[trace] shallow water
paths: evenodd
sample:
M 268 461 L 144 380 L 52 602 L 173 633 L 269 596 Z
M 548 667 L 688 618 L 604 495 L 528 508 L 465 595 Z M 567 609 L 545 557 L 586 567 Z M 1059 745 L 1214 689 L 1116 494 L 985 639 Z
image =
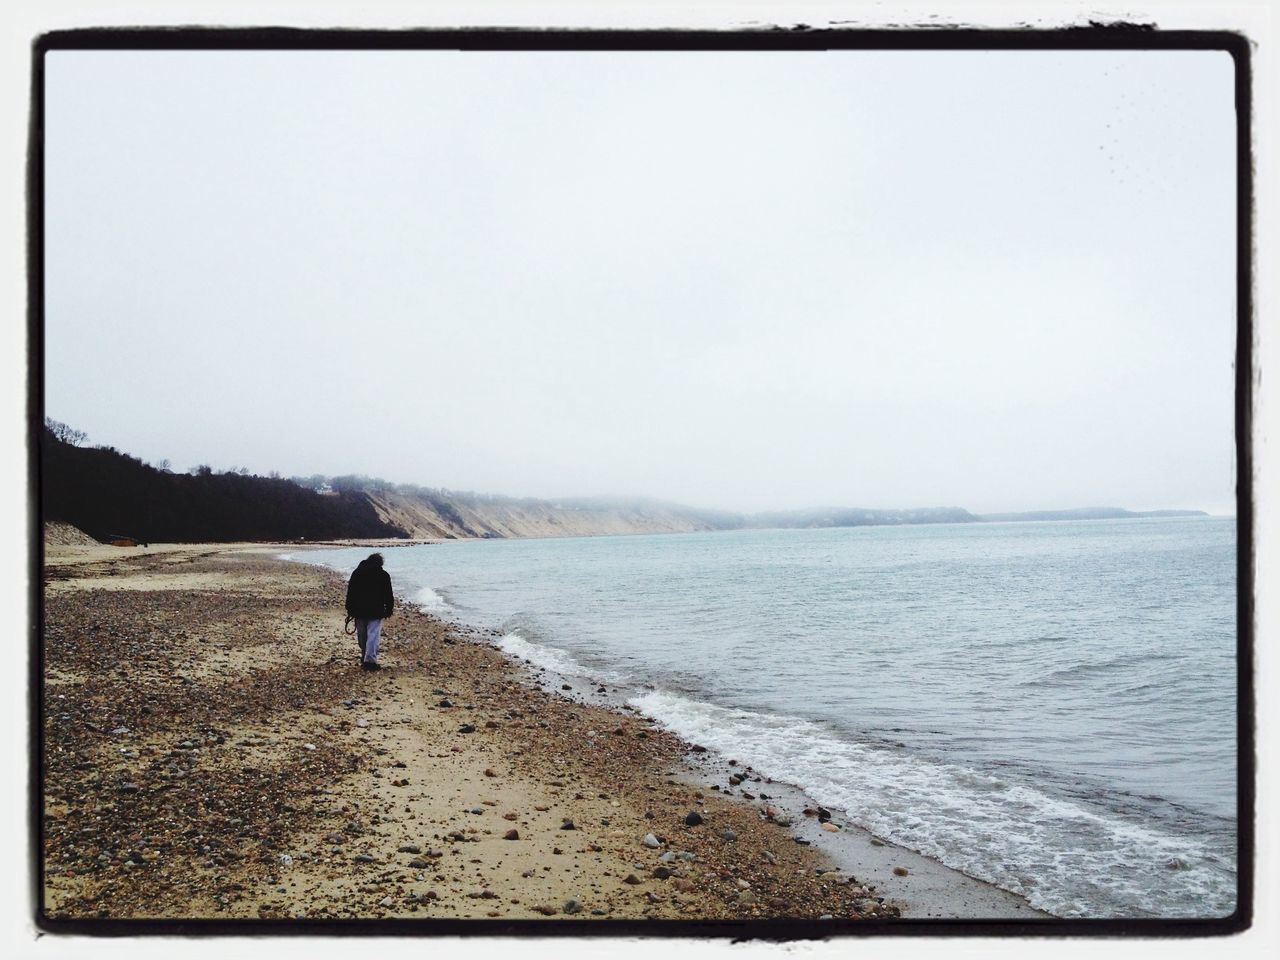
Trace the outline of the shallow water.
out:
M 433 611 L 501 632 L 505 650 L 562 673 L 606 679 L 627 689 L 631 704 L 685 737 L 791 783 L 872 832 L 1027 897 L 1033 905 L 1062 916 L 1220 916 L 1235 910 L 1236 781 L 1235 520 L 1217 518 L 877 527 L 563 539 L 458 542 L 384 550 L 398 593 Z M 348 572 L 367 550 L 340 550 L 304 556 Z

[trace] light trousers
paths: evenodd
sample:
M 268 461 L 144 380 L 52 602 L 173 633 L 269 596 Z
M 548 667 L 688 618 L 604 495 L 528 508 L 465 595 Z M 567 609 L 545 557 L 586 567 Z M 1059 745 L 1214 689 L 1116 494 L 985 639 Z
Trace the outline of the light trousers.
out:
M 368 619 L 356 618 L 355 623 L 358 640 L 365 662 L 376 662 L 377 658 L 381 627 L 384 619 Z

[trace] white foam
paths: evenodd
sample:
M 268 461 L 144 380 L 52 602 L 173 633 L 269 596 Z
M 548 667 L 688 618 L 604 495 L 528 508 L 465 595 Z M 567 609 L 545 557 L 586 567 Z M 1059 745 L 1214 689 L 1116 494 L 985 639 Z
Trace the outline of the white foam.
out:
M 970 875 L 1023 895 L 1035 906 L 1061 916 L 1196 916 L 1229 914 L 1235 907 L 1235 881 L 1206 846 L 1142 825 L 1102 815 L 1079 804 L 966 768 L 838 738 L 817 724 L 800 718 L 726 708 L 657 690 L 634 697 L 629 703 L 682 737 L 737 760 L 774 779 L 798 785 L 822 805 L 845 811 L 853 822 L 890 841 L 918 851 Z M 1171 870 L 1167 864 L 1176 858 L 1187 866 Z
M 565 676 L 590 677 L 592 673 L 565 651 L 542 644 L 532 643 L 515 631 L 504 634 L 498 641 L 498 647 L 509 655 L 523 659 L 536 667 L 540 667 Z
M 449 604 L 436 590 L 428 586 L 424 586 L 414 594 L 414 603 L 426 612 L 442 612 L 450 609 Z

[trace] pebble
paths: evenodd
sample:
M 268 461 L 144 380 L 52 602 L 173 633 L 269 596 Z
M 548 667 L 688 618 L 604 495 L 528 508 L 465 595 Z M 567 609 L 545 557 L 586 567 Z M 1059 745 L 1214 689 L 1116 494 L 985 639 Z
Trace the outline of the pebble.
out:
M 632 885 L 636 885 L 642 882 L 633 872 L 624 878 L 623 882 Z
M 840 828 L 835 824 L 829 821 L 821 822 L 821 828 L 829 832 L 839 832 Z
M 667 866 L 659 866 L 653 869 L 652 874 L 655 878 L 663 880 L 668 879 L 672 876 L 672 872 Z
M 521 838 L 517 829 L 511 829 L 505 832 L 503 839 L 508 840 L 517 840 Z
M 696 811 L 691 811 L 685 818 L 686 825 L 691 826 L 700 825 L 705 821 L 701 814 Z
M 792 819 L 786 815 L 779 815 L 774 818 L 774 822 L 778 825 L 784 827 L 789 827 L 792 823 Z
M 739 903 L 747 905 L 754 904 L 757 899 L 756 894 L 750 890 L 744 890 L 738 894 L 738 898 Z
M 470 814 L 480 815 L 484 813 L 484 806 L 478 806 L 470 809 Z
M 458 732 L 462 734 L 469 734 L 475 732 L 476 729 L 474 725 L 470 724 L 465 724 L 459 727 Z
M 439 701 L 438 706 L 444 708 L 448 708 L 453 706 L 452 701 L 446 698 Z
M 885 846 L 885 842 L 877 838 L 873 837 L 870 841 L 871 845 L 879 847 Z
M 390 896 L 386 896 L 380 900 L 379 904 L 384 907 L 389 907 L 393 905 L 393 901 Z
M 575 830 L 576 827 L 572 819 L 563 822 L 560 828 L 562 830 Z
M 359 718 L 356 723 L 356 726 L 362 728 L 368 728 L 369 724 L 368 720 L 364 718 Z
M 750 884 L 746 880 L 742 879 L 739 879 L 735 882 L 740 890 L 745 890 L 750 888 Z
M 892 871 L 894 875 L 899 876 L 905 876 L 909 875 L 909 870 L 905 867 L 899 866 L 895 866 Z
M 358 854 L 353 857 L 354 862 L 367 863 L 372 863 L 377 862 L 375 857 L 367 854 Z
M 647 848 L 656 849 L 661 845 L 656 836 L 651 833 L 647 833 L 643 838 L 642 842 Z
M 426 860 L 419 858 L 415 858 L 409 862 L 408 867 L 412 869 L 427 869 L 431 864 Z
M 724 840 L 732 842 L 738 840 L 738 835 L 732 830 L 727 829 L 722 831 L 721 836 Z
M 410 844 L 405 844 L 400 846 L 399 845 L 397 852 L 402 853 L 421 854 L 421 846 Z
M 575 914 L 581 911 L 582 907 L 582 902 L 575 898 L 571 898 L 565 902 L 562 909 L 565 914 Z
M 677 855 L 674 851 L 667 850 L 659 858 L 660 862 L 669 863 L 675 860 Z

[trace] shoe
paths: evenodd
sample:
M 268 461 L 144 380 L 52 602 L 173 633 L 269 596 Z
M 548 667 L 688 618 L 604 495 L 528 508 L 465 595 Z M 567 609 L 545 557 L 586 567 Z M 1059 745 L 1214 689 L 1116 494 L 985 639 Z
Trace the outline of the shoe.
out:
M 379 664 L 375 661 L 362 661 L 362 669 L 367 670 L 380 670 L 381 668 Z

